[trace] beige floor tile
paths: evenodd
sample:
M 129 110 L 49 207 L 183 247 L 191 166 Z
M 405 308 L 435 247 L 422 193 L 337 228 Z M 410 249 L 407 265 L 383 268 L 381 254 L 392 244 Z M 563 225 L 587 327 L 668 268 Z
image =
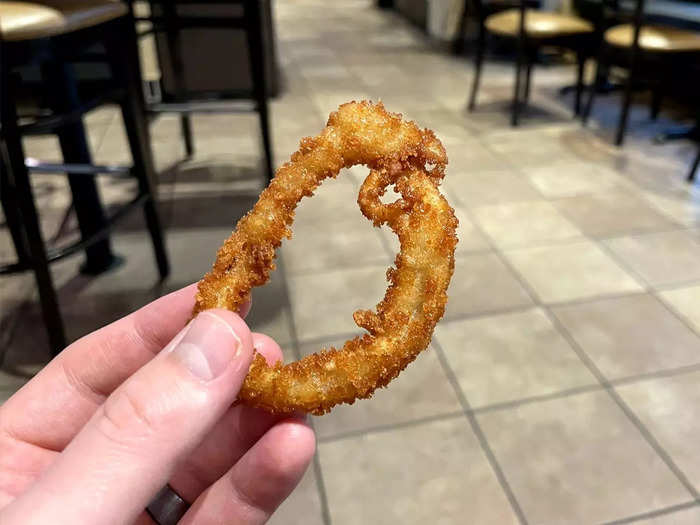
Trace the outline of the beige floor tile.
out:
M 492 151 L 477 138 L 464 138 L 459 145 L 445 145 L 449 163 L 446 172 L 446 180 L 452 180 L 461 175 L 481 174 L 483 172 L 510 171 L 514 168 L 507 158 Z M 508 195 L 518 194 L 518 190 L 524 185 L 528 187 L 527 181 L 523 181 L 512 189 L 504 186 L 500 189 Z
M 315 418 L 314 423 L 318 437 L 322 439 L 352 432 L 359 432 L 374 428 L 408 422 L 433 416 L 459 412 L 461 407 L 455 393 L 442 368 L 434 349 L 430 347 L 424 351 L 386 388 L 377 390 L 372 398 L 357 401 L 352 405 L 342 405 L 335 407 L 331 413 Z M 321 343 L 309 343 L 300 345 L 300 352 L 302 356 L 332 347 L 340 349 L 346 340 L 340 339 Z
M 610 379 L 626 377 L 700 363 L 700 338 L 696 335 L 653 296 L 644 294 L 629 296 L 553 308 L 553 312 L 572 336 L 605 376 Z
M 368 231 L 372 231 L 372 223 L 363 216 L 357 203 L 359 189 L 356 179 L 352 173 L 361 172 L 361 168 L 352 170 L 343 170 L 336 179 L 327 179 L 318 187 L 313 196 L 302 199 L 297 208 L 292 229 L 303 226 L 308 229 L 321 227 L 321 231 L 329 221 L 354 224 L 357 229 Z
M 393 260 L 393 256 L 389 256 L 382 241 L 382 232 L 389 230 L 376 228 L 362 215 L 357 202 L 357 192 L 356 179 L 345 170 L 337 179 L 325 181 L 312 198 L 303 199 L 298 208 L 293 227 L 293 239 L 284 241 L 281 251 L 285 258 L 287 272 L 295 273 L 337 268 L 364 266 L 371 264 L 390 264 Z
M 581 238 L 581 231 L 571 222 L 564 217 L 551 203 L 543 201 L 510 203 L 475 208 L 473 212 L 476 221 L 500 248 L 518 247 Z
M 678 225 L 657 212 L 644 201 L 627 191 L 621 192 L 609 191 L 609 192 L 583 196 L 579 196 L 557 200 L 554 205 L 586 234 L 595 237 L 610 237 L 649 231 L 670 230 Z
M 312 466 L 310 466 L 299 484 L 293 492 L 275 512 L 267 523 L 271 525 L 323 525 L 323 519 L 316 478 Z
M 668 304 L 695 328 L 696 332 L 700 333 L 700 286 L 692 286 L 690 287 L 664 291 L 659 294 L 664 301 Z
M 550 163 L 553 159 L 568 160 L 575 160 L 575 157 L 564 142 L 556 140 L 540 131 L 534 130 L 525 133 L 521 130 L 508 130 L 489 134 L 481 140 L 493 151 L 509 159 L 513 166 L 520 168 L 525 166 L 540 165 Z
M 697 193 L 690 193 L 684 190 L 671 193 L 662 193 L 658 191 L 645 191 L 641 194 L 652 206 L 676 222 L 690 226 L 700 224 L 700 198 Z
M 491 246 L 488 240 L 480 231 L 469 217 L 465 208 L 461 206 L 453 205 L 454 211 L 459 223 L 456 234 L 457 234 L 458 242 L 456 250 L 457 255 L 461 254 L 485 251 L 490 250 Z
M 540 309 L 533 309 L 521 312 L 439 324 L 434 334 L 441 345 L 465 395 L 473 408 L 547 394 L 587 385 L 597 384 L 596 380 L 583 364 L 569 345 Z
M 497 480 L 466 420 L 460 417 L 452 420 L 436 422 L 321 444 L 319 450 L 332 521 L 339 524 L 394 523 L 416 524 L 434 521 L 447 524 L 462 522 L 466 515 L 471 524 L 515 524 L 517 521 Z
M 553 246 L 507 251 L 506 255 L 516 269 L 527 281 L 543 302 L 551 303 L 568 301 L 608 294 L 641 291 L 642 287 L 611 258 L 592 242 L 585 241 Z
M 448 289 L 448 301 L 445 318 L 453 318 L 482 313 L 492 312 L 529 305 L 531 301 L 527 293 L 509 270 L 496 255 L 492 254 L 461 255 L 457 260 L 455 266 L 455 271 Z
M 700 508 L 696 507 L 694 508 L 686 509 L 663 515 L 652 518 L 640 520 L 635 522 L 639 525 L 694 525 L 700 522 Z
M 356 309 L 373 309 L 383 296 L 387 287 L 386 276 L 386 266 L 371 266 L 371 267 L 344 269 L 309 275 L 289 276 L 288 281 L 289 292 L 297 335 L 300 341 L 321 338 L 327 338 L 342 334 L 362 332 L 353 321 L 352 314 Z
M 533 523 L 600 523 L 689 501 L 689 494 L 652 448 L 606 392 L 594 392 L 538 403 L 522 405 L 514 409 L 480 414 L 478 419 L 509 484 L 529 521 Z
M 579 161 L 561 161 L 545 164 L 525 167 L 521 170 L 527 177 L 531 183 L 535 187 L 545 196 L 551 198 L 559 198 L 592 193 L 606 192 L 625 185 L 625 180 L 610 168 L 600 165 Z
M 300 226 L 294 228 L 294 239 L 284 242 L 281 251 L 285 259 L 287 271 L 291 274 L 295 273 L 329 269 L 334 269 L 384 263 L 388 265 L 394 260 L 386 252 L 382 242 L 380 230 L 374 228 L 366 220 L 361 223 L 357 220 L 348 221 L 335 221 L 331 219 L 327 223 L 311 228 Z
M 700 489 L 700 457 L 697 453 L 697 437 L 700 430 L 700 387 L 700 372 L 693 372 L 674 376 L 654 379 L 616 387 L 622 397 L 673 460 L 697 490 Z
M 626 264 L 652 286 L 679 283 L 700 279 L 700 267 L 697 263 L 700 258 L 700 242 L 684 231 L 674 231 L 676 232 L 658 233 L 613 239 L 606 242 L 610 249 Z
M 445 179 L 444 186 L 449 197 L 454 199 L 456 204 L 461 204 L 471 207 L 513 202 L 537 200 L 541 196 L 528 183 L 524 178 L 510 171 L 480 171 L 478 165 L 467 171 L 461 172 L 452 166 L 448 167 L 448 174 Z

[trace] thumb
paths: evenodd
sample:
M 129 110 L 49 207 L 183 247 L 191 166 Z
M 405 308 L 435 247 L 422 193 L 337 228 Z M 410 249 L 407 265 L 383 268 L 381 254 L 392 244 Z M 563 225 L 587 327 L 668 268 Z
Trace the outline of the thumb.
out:
M 199 314 L 167 347 L 110 395 L 86 425 L 32 488 L 5 509 L 7 523 L 77 523 L 131 523 L 170 477 L 175 467 L 204 437 L 235 399 L 248 371 L 253 355 L 252 334 L 238 315 L 224 310 L 210 310 Z

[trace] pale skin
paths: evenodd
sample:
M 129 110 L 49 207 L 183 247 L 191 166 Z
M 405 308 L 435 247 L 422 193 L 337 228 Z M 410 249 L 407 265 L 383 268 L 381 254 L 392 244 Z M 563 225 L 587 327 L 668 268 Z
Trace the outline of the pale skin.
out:
M 180 524 L 263 524 L 297 485 L 315 453 L 314 433 L 302 418 L 275 416 L 234 403 L 255 351 L 261 353 L 270 364 L 282 359 L 280 347 L 269 337 L 251 332 L 243 320 L 250 304 L 243 306 L 239 315 L 225 310 L 202 311 L 189 325 L 196 289 L 193 285 L 171 294 L 73 343 L 0 408 L 0 521 L 3 525 L 99 523 L 103 524 L 154 523 L 143 510 L 166 482 L 192 505 Z

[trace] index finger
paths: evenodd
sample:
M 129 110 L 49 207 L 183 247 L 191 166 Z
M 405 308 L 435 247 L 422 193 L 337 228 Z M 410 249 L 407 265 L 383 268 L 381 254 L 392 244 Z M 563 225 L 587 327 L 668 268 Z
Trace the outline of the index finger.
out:
M 45 368 L 2 406 L 2 431 L 13 438 L 50 450 L 61 451 L 85 424 L 110 393 L 161 350 L 183 327 L 191 317 L 196 291 L 196 283 L 163 297 L 127 316 L 74 342 L 49 363 Z

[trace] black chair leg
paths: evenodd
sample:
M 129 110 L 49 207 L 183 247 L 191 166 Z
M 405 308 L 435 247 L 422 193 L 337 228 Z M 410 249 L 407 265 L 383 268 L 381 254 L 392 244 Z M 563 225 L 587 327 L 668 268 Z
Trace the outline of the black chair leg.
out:
M 479 87 L 482 68 L 485 51 L 485 30 L 483 27 L 483 21 L 481 21 L 475 54 L 475 58 L 473 82 L 468 104 L 468 110 L 473 111 L 475 107 L 477 95 Z
M 615 145 L 620 147 L 623 143 L 628 121 L 630 108 L 632 99 L 632 85 L 633 81 L 632 76 L 632 72 L 631 70 L 626 82 L 623 97 L 622 109 L 620 114 L 615 140 Z
M 259 114 L 267 182 L 271 181 L 274 174 L 271 140 L 269 125 L 269 117 L 265 68 L 265 54 L 262 36 L 262 23 L 260 11 L 261 7 L 257 0 L 246 0 L 244 4 L 246 23 L 246 33 L 249 55 L 249 64 L 253 88 L 253 93 Z
M 82 238 L 87 239 L 104 229 L 108 224 L 94 178 L 68 173 L 68 179 L 73 198 L 74 206 Z M 46 91 L 52 110 L 59 114 L 66 113 L 76 109 L 81 105 L 77 90 L 77 81 L 71 64 L 55 59 L 42 64 L 43 79 L 48 87 Z M 79 121 L 61 126 L 57 132 L 64 162 L 79 164 L 92 164 L 92 159 L 83 122 Z M 118 260 L 112 252 L 110 241 L 107 237 L 85 248 L 86 260 L 80 272 L 91 275 L 97 275 L 111 268 Z
M 0 144 L 0 153 L 5 159 L 2 163 L 5 172 L 3 182 L 7 181 L 10 192 L 15 200 L 13 204 L 18 210 L 22 220 L 29 260 L 34 271 L 37 284 L 43 317 L 47 331 L 52 354 L 56 355 L 66 346 L 67 340 L 48 262 L 47 255 L 33 198 L 28 171 L 24 163 L 24 153 L 17 124 L 16 108 L 8 93 L 8 70 L 0 63 L 0 96 L 2 100 L 0 107 L 1 125 L 5 138 Z
M 511 126 L 515 127 L 518 126 L 521 106 L 521 101 L 520 94 L 523 72 L 524 63 L 525 59 L 523 51 L 519 49 L 517 57 L 515 73 L 515 82 L 511 113 Z
M 700 145 L 698 151 L 695 158 L 693 163 L 687 176 L 687 182 L 694 182 L 697 172 L 700 167 Z
M 17 206 L 17 197 L 9 178 L 9 163 L 6 159 L 7 155 L 3 153 L 0 157 L 0 202 L 5 219 L 16 253 L 19 262 L 24 263 L 30 262 L 29 254 L 26 243 L 21 215 Z
M 192 157 L 194 153 L 194 147 L 192 129 L 191 122 L 191 118 L 189 114 L 183 113 L 181 116 L 181 127 L 185 149 L 186 155 L 188 157 Z
M 596 94 L 602 88 L 604 80 L 604 68 L 601 61 L 601 57 L 599 56 L 596 63 L 596 68 L 594 81 L 591 84 L 589 90 L 588 99 L 582 115 L 582 121 L 583 125 L 586 125 L 589 119 L 593 107 Z
M 160 217 L 157 210 L 155 172 L 149 134 L 139 70 L 137 64 L 138 51 L 136 45 L 136 37 L 133 20 L 127 19 L 120 24 L 116 24 L 117 30 L 107 40 L 107 48 L 115 79 L 122 79 L 125 84 L 126 95 L 121 102 L 122 113 L 133 161 L 133 169 L 139 185 L 139 191 L 148 197 L 144 203 L 144 212 L 146 224 L 151 236 L 159 274 L 162 280 L 169 275 L 170 268 L 164 241 Z
M 529 103 L 530 93 L 531 79 L 532 65 L 534 61 L 534 57 L 529 57 L 525 66 L 525 78 L 523 94 L 522 100 L 524 104 Z
M 577 76 L 575 97 L 574 112 L 575 116 L 580 115 L 581 111 L 581 100 L 584 87 L 584 75 L 586 58 L 583 53 L 577 53 Z

